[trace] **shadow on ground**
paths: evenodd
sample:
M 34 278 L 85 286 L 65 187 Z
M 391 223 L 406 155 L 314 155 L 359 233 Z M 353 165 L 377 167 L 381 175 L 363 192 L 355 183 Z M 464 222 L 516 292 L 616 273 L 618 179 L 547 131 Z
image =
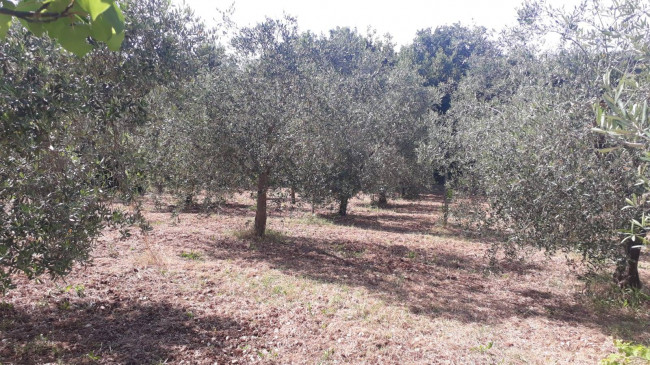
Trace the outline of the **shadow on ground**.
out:
M 3 363 L 34 364 L 53 363 L 58 361 L 78 363 L 110 363 L 131 364 L 178 363 L 178 353 L 189 355 L 189 363 L 228 363 L 239 354 L 230 352 L 231 345 L 241 336 L 250 335 L 253 329 L 232 319 L 218 316 L 196 317 L 182 308 L 163 303 L 142 303 L 138 301 L 108 301 L 96 302 L 85 300 L 66 305 L 61 304 L 57 307 L 36 308 L 30 311 L 29 307 L 17 309 L 5 306 L 0 311 L 2 339 L 0 346 L 0 357 Z
M 426 234 L 430 234 L 434 224 L 431 219 L 423 218 L 421 219 L 410 216 L 404 216 L 388 214 L 358 215 L 351 215 L 341 216 L 337 214 L 329 214 L 325 215 L 321 215 L 321 217 L 337 225 L 380 231 L 405 234 L 413 233 Z
M 414 313 L 435 318 L 445 318 L 466 323 L 484 323 L 495 324 L 512 317 L 524 318 L 536 316 L 572 324 L 579 324 L 598 328 L 605 333 L 627 340 L 643 343 L 650 343 L 650 323 L 646 316 L 637 318 L 628 312 L 614 310 L 605 314 L 595 312 L 580 296 L 560 295 L 530 287 L 525 276 L 547 276 L 544 263 L 504 261 L 499 264 L 500 271 L 497 275 L 491 274 L 487 258 L 482 254 L 475 253 L 469 246 L 465 253 L 462 248 L 444 249 L 438 248 L 424 249 L 361 239 L 322 239 L 299 234 L 293 234 L 270 241 L 247 239 L 226 238 L 217 242 L 206 240 L 202 247 L 208 255 L 221 260 L 239 256 L 247 260 L 268 262 L 275 268 L 321 282 L 334 283 L 355 287 L 362 287 L 379 294 L 386 302 L 406 306 Z M 337 224 L 393 233 L 422 233 L 430 230 L 431 223 L 417 221 L 409 226 L 406 217 L 384 211 L 377 215 L 362 215 L 339 218 L 327 217 Z M 631 331 L 622 331 L 620 323 L 629 323 Z M 500 279 L 509 278 L 506 287 Z
M 650 343 L 650 324 L 647 320 L 615 310 L 609 313 L 595 313 L 580 297 L 559 296 L 547 291 L 526 288 L 527 282 L 516 283 L 512 288 L 501 288 L 494 276 L 487 275 L 488 270 L 487 259 L 482 256 L 461 256 L 451 252 L 434 252 L 430 250 L 413 250 L 403 246 L 391 246 L 336 240 L 321 240 L 310 237 L 292 236 L 285 238 L 283 242 L 242 242 L 235 239 L 208 243 L 203 247 L 206 253 L 216 259 L 225 260 L 235 256 L 254 261 L 263 261 L 271 264 L 274 268 L 320 282 L 341 284 L 352 287 L 362 287 L 379 294 L 385 302 L 406 306 L 414 313 L 435 318 L 443 318 L 469 323 L 497 324 L 511 317 L 526 318 L 536 316 L 575 325 L 579 324 L 599 328 L 605 333 L 628 341 Z M 524 280 L 523 275 L 544 275 L 543 264 L 520 262 L 504 262 L 497 277 L 511 276 L 513 280 Z

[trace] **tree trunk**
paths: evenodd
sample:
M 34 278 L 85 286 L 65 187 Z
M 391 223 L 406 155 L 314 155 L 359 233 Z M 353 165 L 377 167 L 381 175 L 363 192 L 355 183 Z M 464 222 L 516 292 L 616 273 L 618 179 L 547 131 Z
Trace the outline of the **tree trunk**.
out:
M 638 270 L 638 260 L 639 262 L 641 247 L 632 248 L 642 244 L 638 241 L 636 242 L 628 241 L 625 248 L 626 250 L 626 257 L 618 266 L 615 276 L 619 286 L 623 287 L 639 289 L 642 287 Z
M 346 216 L 347 214 L 347 210 L 349 197 L 345 196 L 344 196 L 340 198 L 339 212 L 337 213 L 342 216 Z
M 447 184 L 447 173 L 445 173 L 443 177 L 443 227 L 446 227 L 448 223 L 449 211 L 450 200 L 451 196 L 451 192 Z
M 265 233 L 267 217 L 267 195 L 268 187 L 269 171 L 267 170 L 260 174 L 258 181 L 257 199 L 257 203 L 255 221 L 254 232 L 257 237 L 263 237 Z
M 380 207 L 385 207 L 388 205 L 387 200 L 386 192 L 382 190 L 382 191 L 379 192 L 379 198 L 378 196 L 377 206 Z
M 296 197 L 295 188 L 293 186 L 290 188 L 291 204 L 294 205 L 296 204 Z

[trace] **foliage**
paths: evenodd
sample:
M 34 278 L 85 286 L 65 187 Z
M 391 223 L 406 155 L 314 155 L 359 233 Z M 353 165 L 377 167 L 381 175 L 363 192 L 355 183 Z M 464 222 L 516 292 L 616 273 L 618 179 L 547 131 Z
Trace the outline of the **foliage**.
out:
M 478 351 L 476 352 L 484 353 L 491 349 L 492 348 L 494 344 L 493 341 L 491 341 L 486 344 L 488 345 L 480 345 L 472 348 L 473 351 Z
M 340 214 L 346 214 L 348 200 L 363 190 L 384 199 L 393 192 L 444 184 L 444 223 L 452 198 L 475 202 L 462 206 L 473 213 L 472 227 L 507 235 L 506 252 L 514 256 L 530 245 L 552 252 L 578 251 L 591 266 L 606 266 L 619 259 L 631 263 L 630 248 L 646 240 L 649 181 L 646 167 L 650 158 L 647 97 L 649 80 L 647 7 L 639 0 L 627 0 L 606 8 L 598 1 L 564 12 L 530 1 L 519 11 L 520 25 L 503 33 L 498 43 L 489 39 L 485 29 L 453 25 L 418 31 L 413 43 L 397 53 L 389 40 L 347 28 L 335 28 L 325 35 L 299 32 L 295 18 L 270 19 L 238 30 L 232 39 L 230 55 L 218 44 L 215 31 L 205 27 L 186 7 L 173 7 L 167 0 L 84 1 L 4 1 L 0 11 L 0 33 L 6 33 L 11 17 L 19 17 L 33 34 L 46 34 L 77 54 L 84 54 L 100 41 L 107 43 L 80 59 L 65 54 L 46 38 L 35 38 L 22 27 L 12 27 L 2 45 L 1 61 L 0 214 L 2 221 L 0 261 L 5 287 L 13 273 L 61 275 L 86 258 L 93 241 L 106 224 L 125 219 L 125 215 L 107 208 L 114 197 L 131 204 L 151 186 L 172 193 L 187 205 L 200 196 L 209 201 L 230 191 L 257 190 L 255 235 L 265 235 L 268 189 L 289 188 L 314 205 L 336 199 Z M 558 50 L 543 52 L 530 44 L 550 33 L 561 34 Z
M 200 39 L 211 36 L 200 28 L 193 26 L 190 13 L 174 10 L 163 0 L 124 2 L 129 27 L 122 53 L 117 54 L 104 49 L 97 50 L 84 59 L 73 58 L 63 53 L 47 38 L 37 38 L 18 28 L 12 29 L 1 46 L 0 67 L 2 78 L 0 89 L 0 106 L 3 112 L 0 118 L 0 272 L 3 291 L 11 287 L 14 274 L 21 273 L 32 279 L 44 273 L 57 278 L 69 272 L 75 263 L 87 261 L 93 243 L 107 225 L 129 225 L 137 221 L 143 223 L 136 207 L 134 214 L 110 209 L 113 197 L 123 197 L 128 203 L 144 188 L 146 167 L 143 160 L 138 137 L 148 115 L 148 105 L 144 103 L 146 95 L 157 85 L 164 86 L 183 79 L 177 72 L 180 66 L 210 60 L 212 48 L 184 42 L 194 32 L 203 32 Z M 163 15 L 156 14 L 153 9 L 164 11 Z M 165 36 L 159 32 L 167 27 Z
M 650 113 L 647 96 L 650 91 L 650 50 L 648 46 L 647 36 L 650 35 L 650 14 L 647 9 L 634 2 L 626 2 L 627 8 L 620 9 L 620 14 L 612 14 L 626 20 L 615 23 L 617 27 L 611 27 L 605 32 L 610 36 L 621 40 L 635 52 L 627 61 L 623 68 L 611 68 L 603 76 L 604 91 L 602 100 L 595 104 L 597 126 L 593 130 L 608 137 L 616 145 L 603 151 L 607 153 L 614 153 L 621 148 L 636 149 L 643 155 L 635 161 L 636 167 L 631 173 L 638 179 L 637 184 L 643 188 L 639 195 L 634 194 L 626 198 L 627 208 L 642 209 L 645 205 L 650 192 L 650 181 L 648 177 L 647 169 L 650 158 Z M 626 235 L 624 242 L 628 240 L 647 244 L 645 236 L 649 226 L 645 212 L 631 221 L 630 228 L 622 232 Z
M 193 251 L 187 252 L 183 251 L 182 253 L 181 251 L 180 257 L 190 260 L 192 260 L 197 261 L 202 259 L 202 255 L 199 253 Z
M 487 30 L 482 27 L 467 28 L 457 23 L 452 25 L 438 27 L 433 31 L 429 28 L 418 31 L 412 45 L 405 48 L 400 56 L 411 63 L 423 79 L 423 85 L 427 87 L 436 87 L 443 92 L 443 96 L 433 109 L 442 114 L 446 113 L 451 106 L 453 92 L 457 84 L 464 76 L 470 68 L 470 58 L 475 55 L 482 55 L 487 53 L 491 50 L 492 46 L 487 37 Z
M 39 37 L 45 34 L 54 39 L 65 49 L 81 57 L 93 49 L 93 45 L 87 42 L 87 38 L 91 37 L 95 42 L 103 42 L 113 51 L 119 50 L 125 34 L 125 20 L 120 8 L 114 1 L 104 0 L 21 0 L 17 1 L 3 0 L 0 6 L 0 38 L 5 38 L 10 27 L 13 18 L 17 18 L 29 31 Z
M 453 185 L 462 192 L 461 197 L 475 196 L 486 198 L 465 209 L 478 216 L 471 220 L 473 225 L 506 234 L 509 242 L 503 246 L 508 254 L 517 255 L 522 251 L 518 247 L 533 246 L 550 251 L 578 251 L 589 264 L 596 266 L 609 266 L 621 257 L 621 245 L 617 238 L 618 230 L 631 219 L 643 215 L 643 207 L 625 207 L 624 198 L 642 193 L 642 188 L 636 184 L 637 176 L 620 172 L 637 170 L 640 153 L 633 149 L 621 150 L 614 154 L 602 154 L 614 146 L 610 141 L 592 133 L 594 123 L 591 107 L 601 96 L 601 88 L 595 76 L 610 65 L 624 64 L 626 55 L 612 52 L 609 56 L 596 52 L 604 43 L 589 43 L 580 38 L 574 38 L 558 52 L 539 52 L 535 48 L 527 47 L 523 39 L 541 36 L 531 31 L 527 25 L 503 36 L 507 38 L 500 43 L 506 48 L 502 55 L 474 58 L 467 75 L 459 84 L 455 103 L 447 113 L 447 131 L 435 137 L 444 141 L 436 146 L 452 146 L 441 151 L 455 151 L 453 162 L 458 166 Z
M 614 344 L 618 351 L 617 353 L 610 354 L 606 359 L 601 360 L 600 364 L 605 365 L 616 365 L 640 363 L 645 363 L 645 361 L 650 361 L 650 348 L 640 344 L 634 344 L 615 339 Z
M 596 308 L 604 312 L 619 309 L 628 309 L 632 311 L 643 310 L 644 306 L 650 301 L 650 296 L 644 291 L 640 289 L 627 287 L 621 288 L 616 282 L 612 281 L 610 273 L 604 273 L 600 274 L 592 273 L 581 278 L 585 284 L 583 291 L 585 298 L 592 302 Z
M 337 28 L 325 36 L 305 35 L 300 45 L 304 50 L 309 86 L 305 108 L 305 124 L 299 141 L 301 153 L 296 155 L 296 183 L 304 196 L 316 204 L 333 198 L 340 202 L 340 214 L 346 214 L 346 201 L 362 190 L 380 192 L 398 188 L 407 181 L 414 180 L 413 157 L 413 142 L 417 136 L 419 118 L 430 102 L 430 94 L 420 86 L 420 77 L 404 62 L 399 62 L 391 44 L 370 34 L 365 36 L 347 28 Z
M 0 118 L 0 250 L 0 287 L 3 291 L 12 286 L 11 276 L 20 271 L 30 278 L 46 273 L 56 276 L 68 273 L 74 261 L 87 259 L 90 245 L 112 214 L 102 202 L 102 186 L 94 183 L 100 162 L 85 159 L 77 148 L 77 137 L 69 133 L 78 114 L 66 112 L 80 104 L 79 95 L 80 86 L 74 82 L 74 76 L 61 72 L 69 63 L 68 57 L 57 52 L 48 40 L 35 38 L 19 31 L 9 34 L 0 52 L 1 78 L 0 108 L 4 111 Z

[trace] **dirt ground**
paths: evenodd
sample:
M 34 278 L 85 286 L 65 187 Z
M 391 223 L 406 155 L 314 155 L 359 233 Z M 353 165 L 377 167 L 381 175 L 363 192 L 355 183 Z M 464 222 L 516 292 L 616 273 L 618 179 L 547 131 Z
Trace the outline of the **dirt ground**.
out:
M 440 227 L 440 197 L 428 196 L 418 201 L 392 200 L 386 209 L 376 209 L 367 196 L 352 200 L 348 217 L 335 217 L 333 208 L 323 208 L 312 217 L 310 207 L 279 202 L 270 204 L 269 234 L 265 240 L 252 239 L 248 233 L 254 221 L 253 200 L 242 194 L 210 213 L 188 211 L 175 215 L 167 209 L 157 209 L 149 202 L 146 215 L 154 229 L 145 235 L 134 229 L 132 237 L 120 241 L 118 232 L 106 231 L 93 253 L 92 264 L 77 268 L 63 281 L 28 282 L 19 278 L 17 288 L 0 299 L 0 364 L 252 364 L 256 363 L 287 364 L 593 364 L 614 351 L 613 338 L 650 344 L 650 306 L 595 298 L 586 292 L 584 282 L 578 280 L 562 256 L 547 258 L 536 252 L 528 262 L 501 262 L 502 271 L 490 271 L 486 255 L 489 245 L 482 240 L 465 238 L 457 231 Z M 642 279 L 650 285 L 650 263 L 645 252 L 641 266 Z

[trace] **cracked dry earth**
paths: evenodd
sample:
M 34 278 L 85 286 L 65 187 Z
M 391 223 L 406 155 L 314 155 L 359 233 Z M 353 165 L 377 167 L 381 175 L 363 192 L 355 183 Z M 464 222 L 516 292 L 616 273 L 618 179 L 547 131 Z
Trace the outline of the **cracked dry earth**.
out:
M 188 211 L 175 215 L 146 206 L 153 230 L 144 235 L 134 229 L 132 237 L 121 241 L 117 232 L 107 231 L 95 247 L 92 264 L 77 268 L 63 281 L 28 282 L 19 278 L 17 289 L 9 292 L 0 305 L 0 364 L 254 364 L 258 363 L 281 364 L 595 364 L 614 350 L 613 338 L 648 344 L 650 340 L 650 309 L 646 303 L 637 309 L 605 304 L 584 293 L 584 283 L 576 280 L 564 257 L 547 258 L 536 252 L 527 262 L 504 262 L 500 272 L 490 272 L 486 255 L 489 244 L 482 240 L 465 238 L 456 231 L 439 227 L 440 197 L 427 195 L 420 201 L 394 200 L 385 210 L 372 207 L 368 196 L 352 200 L 348 217 L 338 218 L 327 208 L 312 217 L 309 207 L 278 202 L 270 209 L 269 233 L 263 241 L 251 238 L 247 232 L 253 221 L 252 199 L 242 194 L 209 214 Z M 641 265 L 642 278 L 649 279 L 650 266 L 646 254 Z

